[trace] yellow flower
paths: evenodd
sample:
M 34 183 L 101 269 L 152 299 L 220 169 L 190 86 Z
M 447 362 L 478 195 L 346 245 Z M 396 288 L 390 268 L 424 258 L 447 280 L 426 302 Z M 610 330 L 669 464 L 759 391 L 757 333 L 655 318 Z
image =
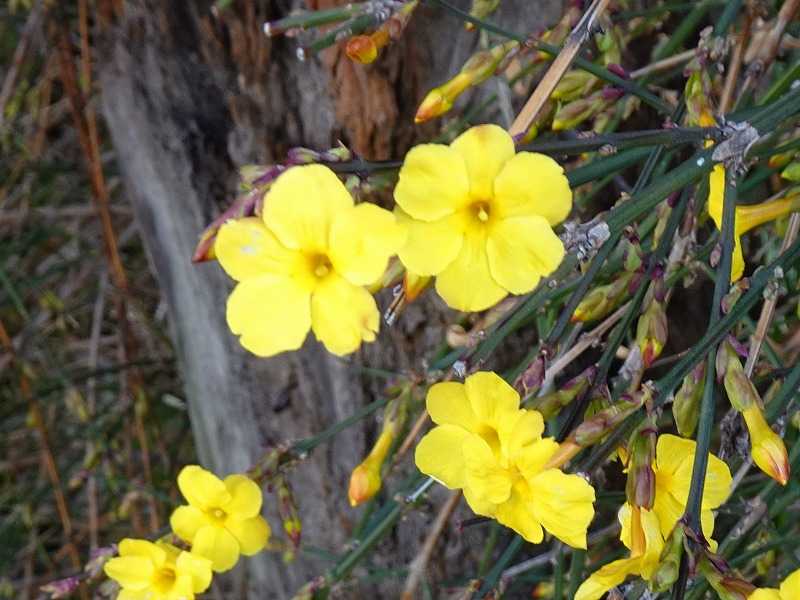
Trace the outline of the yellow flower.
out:
M 427 396 L 427 409 L 436 426 L 422 438 L 416 449 L 415 460 L 419 469 L 451 489 L 461 488 L 468 503 L 475 513 L 493 518 L 516 531 L 531 543 L 540 543 L 543 538 L 543 528 L 570 546 L 585 549 L 587 528 L 593 517 L 594 488 L 580 476 L 567 474 L 546 465 L 559 446 L 552 438 L 542 438 L 544 427 L 542 416 L 538 411 L 519 409 L 520 399 L 516 391 L 493 372 L 478 372 L 467 378 L 464 384 L 449 382 L 432 385 Z
M 753 205 L 736 206 L 735 213 L 734 238 L 735 242 L 731 274 L 731 282 L 735 281 L 742 277 L 745 265 L 740 240 L 741 235 L 758 226 L 800 209 L 800 195 L 793 194 L 786 197 Z M 709 179 L 709 188 L 708 211 L 719 230 L 722 225 L 722 218 L 725 182 L 725 168 L 719 164 L 714 167 Z
M 260 514 L 262 499 L 261 490 L 255 482 L 241 474 L 230 475 L 223 481 L 210 472 L 194 464 L 183 468 L 178 477 L 179 489 L 189 504 L 177 508 L 171 515 L 170 524 L 175 534 L 192 545 L 192 552 L 211 560 L 213 570 L 217 572 L 227 571 L 237 563 L 240 554 L 251 556 L 265 548 L 270 535 L 270 527 Z
M 791 574 L 784 580 L 779 589 L 769 588 L 760 588 L 751 593 L 748 597 L 748 600 L 797 600 L 800 596 L 800 568 Z
M 107 576 L 117 581 L 122 588 L 118 596 L 118 600 L 193 600 L 196 594 L 204 592 L 209 586 L 212 578 L 211 561 L 166 543 L 153 543 L 145 540 L 123 539 L 119 545 L 119 556 L 111 559 L 105 564 L 104 569 Z
M 392 213 L 369 203 L 355 205 L 348 191 L 331 170 L 321 164 L 292 167 L 274 182 L 264 200 L 263 220 L 255 217 L 229 221 L 220 228 L 215 244 L 216 257 L 227 273 L 238 282 L 227 303 L 227 322 L 245 348 L 261 357 L 300 348 L 310 328 L 331 353 L 342 355 L 355 351 L 363 341 L 373 341 L 379 326 L 379 314 L 374 299 L 364 287 L 379 278 L 385 271 L 389 257 L 403 244 L 404 233 Z
M 483 310 L 495 304 L 509 293 L 522 294 L 532 290 L 542 277 L 554 272 L 564 257 L 564 246 L 551 228 L 565 219 L 571 209 L 572 194 L 562 168 L 548 156 L 527 152 L 515 153 L 513 140 L 506 131 L 494 124 L 472 127 L 447 146 L 439 144 L 419 144 L 406 155 L 395 191 L 398 215 L 408 230 L 408 239 L 398 254 L 404 265 L 418 275 L 436 275 L 436 290 L 449 306 L 464 311 Z
M 609 563 L 590 576 L 580 587 L 575 596 L 575 600 L 594 600 L 599 598 L 607 591 L 623 582 L 628 575 L 636 575 L 648 580 L 654 575 L 666 539 L 685 511 L 697 442 L 668 434 L 659 436 L 656 448 L 656 458 L 653 468 L 656 476 L 655 497 L 652 511 L 626 504 L 620 509 L 618 517 L 622 526 L 620 539 L 631 552 L 630 557 Z M 728 497 L 732 480 L 729 469 L 725 463 L 710 453 L 702 501 L 701 523 L 705 536 L 710 539 L 714 526 L 714 517 L 712 510 L 720 506 Z M 716 544 L 711 540 L 711 548 Z
M 575 600 L 594 600 L 602 597 L 604 593 L 623 582 L 630 575 L 639 576 L 650 580 L 658 564 L 660 555 L 664 546 L 664 539 L 661 535 L 659 521 L 656 512 L 626 504 L 621 508 L 618 516 L 622 526 L 621 539 L 627 548 L 631 549 L 631 555 L 627 558 L 617 560 L 603 566 L 582 583 L 576 592 Z

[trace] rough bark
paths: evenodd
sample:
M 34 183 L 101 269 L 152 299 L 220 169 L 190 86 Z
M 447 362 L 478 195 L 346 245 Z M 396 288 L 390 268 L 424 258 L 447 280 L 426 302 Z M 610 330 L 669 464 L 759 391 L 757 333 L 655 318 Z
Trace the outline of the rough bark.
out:
M 182 369 L 191 421 L 201 462 L 221 474 L 246 469 L 270 443 L 308 436 L 349 415 L 379 392 L 352 367 L 356 361 L 387 368 L 419 367 L 425 349 L 442 336 L 442 311 L 431 299 L 408 311 L 398 329 L 382 332 L 378 342 L 350 361 L 333 358 L 310 340 L 300 352 L 259 361 L 242 350 L 226 327 L 224 306 L 232 285 L 216 264 L 194 266 L 188 261 L 200 232 L 232 196 L 237 165 L 277 160 L 293 144 L 326 149 L 340 139 L 368 158 L 399 157 L 412 142 L 427 131 L 413 128 L 412 115 L 425 91 L 457 70 L 474 47 L 478 38 L 450 16 L 425 7 L 418 11 L 403 41 L 391 47 L 374 67 L 351 64 L 337 48 L 325 52 L 321 58 L 300 62 L 295 55 L 296 41 L 285 39 L 268 40 L 261 33 L 262 22 L 288 13 L 292 3 L 276 0 L 239 2 L 219 20 L 211 15 L 210 2 L 130 0 L 117 24 L 106 34 L 105 55 L 98 56 L 104 115 L 112 136 L 122 176 L 169 312 L 173 338 Z M 346 485 L 349 471 L 362 457 L 370 435 L 369 424 L 344 432 L 302 464 L 291 478 L 301 504 L 305 541 L 338 554 L 359 513 L 346 505 Z M 250 590 L 231 597 L 285 598 L 327 565 L 304 555 L 287 567 L 275 553 L 263 553 L 238 569 L 237 584 Z M 505 0 L 500 20 L 516 31 L 532 31 L 555 20 L 561 1 Z M 402 529 L 382 551 L 395 568 L 407 563 L 417 545 L 427 518 L 424 514 Z M 334 6 L 336 0 L 311 0 L 312 8 Z M 280 523 L 268 510 L 273 528 Z

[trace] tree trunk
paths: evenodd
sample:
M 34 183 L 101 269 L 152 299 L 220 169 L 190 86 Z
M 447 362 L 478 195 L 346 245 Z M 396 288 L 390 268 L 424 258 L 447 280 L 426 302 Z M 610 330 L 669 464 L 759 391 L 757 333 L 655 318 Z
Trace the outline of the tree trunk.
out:
M 262 22 L 285 15 L 294 5 L 282 0 L 241 1 L 218 18 L 212 15 L 209 1 L 129 0 L 119 21 L 106 37 L 105 55 L 99 58 L 102 105 L 125 184 L 170 315 L 171 331 L 182 370 L 199 460 L 220 475 L 248 468 L 271 443 L 306 437 L 347 416 L 380 393 L 353 368 L 355 362 L 393 369 L 419 368 L 426 348 L 442 338 L 445 314 L 432 298 L 416 304 L 393 330 L 382 331 L 378 341 L 347 361 L 330 356 L 312 339 L 300 351 L 265 360 L 247 354 L 227 328 L 224 313 L 231 282 L 215 263 L 192 266 L 190 256 L 201 232 L 234 195 L 237 167 L 248 162 L 266 163 L 280 160 L 290 146 L 329 148 L 339 139 L 368 159 L 400 158 L 411 143 L 436 129 L 413 127 L 413 113 L 426 90 L 453 75 L 476 46 L 478 34 L 465 32 L 461 23 L 441 11 L 421 6 L 402 40 L 389 48 L 373 67 L 351 63 L 338 48 L 302 62 L 296 58 L 297 41 L 285 38 L 267 39 L 261 31 Z M 292 483 L 300 504 L 305 542 L 338 554 L 360 512 L 347 506 L 346 489 L 350 469 L 361 460 L 371 438 L 369 424 L 349 429 L 318 450 L 293 473 Z M 328 565 L 302 554 L 287 567 L 274 552 L 245 560 L 231 581 L 249 591 L 232 597 L 285 598 Z M 504 0 L 498 20 L 517 32 L 533 31 L 551 23 L 560 13 L 561 1 Z M 382 547 L 393 567 L 404 566 L 413 555 L 425 527 L 404 524 L 390 548 Z M 325 8 L 337 4 L 336 0 L 309 0 L 310 8 Z M 268 520 L 277 529 L 272 499 L 265 498 Z

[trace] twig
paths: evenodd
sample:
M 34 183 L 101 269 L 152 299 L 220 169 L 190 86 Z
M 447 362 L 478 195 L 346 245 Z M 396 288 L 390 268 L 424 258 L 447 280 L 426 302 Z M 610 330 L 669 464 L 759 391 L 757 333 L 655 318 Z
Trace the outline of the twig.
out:
M 398 463 L 414 442 L 419 433 L 427 422 L 429 415 L 426 409 L 418 418 L 409 431 L 406 437 L 398 448 L 393 458 L 393 465 Z
M 626 303 L 619 308 L 591 331 L 586 333 L 580 337 L 576 344 L 567 351 L 556 360 L 552 364 L 546 371 L 541 390 L 547 390 L 561 371 L 585 351 L 599 342 L 603 335 L 615 324 L 622 318 L 628 308 L 630 303 Z
M 452 492 L 440 510 L 429 532 L 421 549 L 409 566 L 407 576 L 401 598 L 405 600 L 411 600 L 423 576 L 428 563 L 438 540 L 445 526 L 461 497 L 461 490 Z
M 765 339 L 769 325 L 774 314 L 778 299 L 777 295 L 771 295 L 764 303 L 755 331 L 751 338 L 748 354 L 745 366 L 745 371 L 748 376 L 751 376 L 763 343 Z M 780 248 L 780 253 L 785 252 L 797 238 L 800 227 L 800 213 L 795 212 L 791 215 L 788 227 Z
M 736 84 L 738 80 L 744 56 L 744 52 L 750 38 L 752 23 L 752 13 L 748 10 L 742 31 L 737 39 L 728 67 L 725 81 L 719 104 L 718 111 L 720 115 L 726 114 L 730 109 Z
M 652 63 L 641 68 L 630 72 L 630 78 L 636 79 L 680 65 L 692 59 L 695 55 L 695 50 L 691 49 Z
M 561 51 L 552 63 L 543 77 L 509 129 L 509 133 L 514 137 L 522 136 L 526 133 L 548 99 L 563 76 L 572 64 L 583 45 L 591 34 L 597 19 L 605 10 L 610 0 L 594 0 L 586 11 L 569 36 Z
M 750 64 L 746 78 L 741 91 L 740 97 L 744 97 L 760 76 L 766 72 L 776 57 L 782 37 L 788 25 L 792 20 L 800 7 L 800 0 L 786 0 L 781 7 L 774 25 L 762 42 L 756 59 Z

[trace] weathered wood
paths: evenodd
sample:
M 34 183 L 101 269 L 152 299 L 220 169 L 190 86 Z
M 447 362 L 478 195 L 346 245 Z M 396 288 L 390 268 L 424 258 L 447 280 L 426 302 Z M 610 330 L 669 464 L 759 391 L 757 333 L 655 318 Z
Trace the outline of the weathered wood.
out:
M 290 3 L 277 0 L 239 2 L 219 20 L 211 15 L 209 2 L 163 2 L 159 0 L 129 0 L 122 20 L 106 33 L 105 55 L 98 55 L 103 111 L 117 154 L 117 159 L 151 262 L 169 308 L 171 332 L 182 369 L 190 417 L 201 462 L 222 474 L 247 468 L 270 443 L 307 436 L 352 413 L 379 392 L 351 366 L 355 360 L 387 368 L 419 367 L 422 352 L 442 335 L 442 311 L 432 299 L 412 308 L 395 331 L 382 331 L 378 342 L 348 361 L 332 357 L 310 340 L 300 352 L 262 361 L 245 353 L 227 329 L 223 310 L 232 284 L 216 264 L 193 266 L 189 259 L 200 232 L 228 201 L 234 189 L 237 165 L 276 160 L 293 144 L 327 149 L 339 138 L 369 158 L 398 157 L 427 130 L 414 129 L 411 118 L 423 93 L 459 68 L 478 40 L 453 18 L 427 8 L 417 11 L 405 40 L 391 47 L 374 67 L 353 65 L 335 48 L 321 58 L 298 62 L 292 39 L 267 40 L 260 31 L 262 21 L 287 14 Z M 345 432 L 302 464 L 291 477 L 301 505 L 305 540 L 315 546 L 339 553 L 359 513 L 346 506 L 346 484 L 350 469 L 364 456 L 370 425 Z M 276 554 L 266 553 L 244 562 L 236 582 L 250 590 L 231 597 L 285 598 L 328 565 L 304 554 L 287 567 Z M 552 21 L 560 9 L 560 1 L 504 0 L 502 20 L 519 32 Z M 418 543 L 425 515 L 414 518 L 383 550 L 392 566 L 406 565 Z M 280 526 L 268 497 L 268 517 L 274 528 Z M 317 0 L 315 7 L 332 6 L 331 0 Z M 458 543 L 442 557 L 462 552 Z M 422 327 L 423 318 L 432 319 L 433 326 Z

